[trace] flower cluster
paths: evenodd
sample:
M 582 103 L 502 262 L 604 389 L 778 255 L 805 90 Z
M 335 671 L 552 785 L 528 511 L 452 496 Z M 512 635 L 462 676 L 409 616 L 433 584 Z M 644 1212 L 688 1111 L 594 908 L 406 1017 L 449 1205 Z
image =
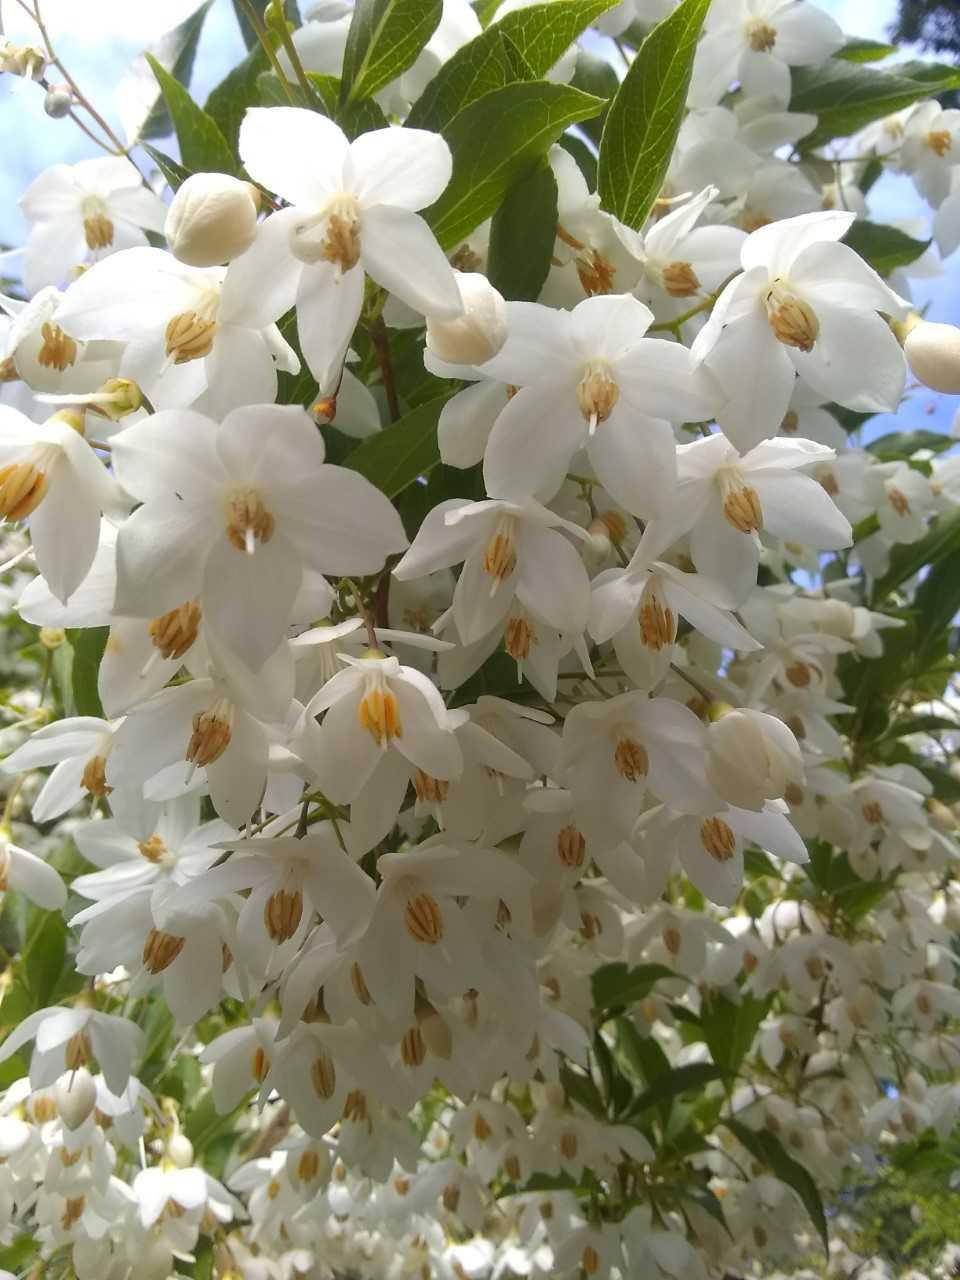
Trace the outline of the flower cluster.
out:
M 691 63 L 674 147 L 641 216 L 617 197 L 607 140 L 649 48 L 694 20 L 695 1 L 584 6 L 503 4 L 485 30 L 466 0 L 447 0 L 408 58 L 399 29 L 378 49 L 365 4 L 256 25 L 269 65 L 229 124 L 192 106 L 235 163 L 190 173 L 162 156 L 170 207 L 123 154 L 47 169 L 24 194 L 23 296 L 4 298 L 0 486 L 11 609 L 41 636 L 43 688 L 7 699 L 0 884 L 56 922 L 65 971 L 33 980 L 29 934 L 0 1005 L 0 1243 L 87 1277 L 231 1276 L 650 1277 L 691 1280 L 804 1261 L 826 1236 L 823 1203 L 890 1148 L 948 1138 L 960 1115 L 960 994 L 953 931 L 960 919 L 952 678 L 960 466 L 932 432 L 870 437 L 865 421 L 900 409 L 909 377 L 960 392 L 960 336 L 911 309 L 909 275 L 938 269 L 932 247 L 869 220 L 869 186 L 884 167 L 910 174 L 932 207 L 943 254 L 960 239 L 960 114 L 924 100 L 831 146 L 816 109 L 796 109 L 808 69 L 844 65 L 841 30 L 807 0 L 712 0 Z M 586 95 L 567 84 L 587 58 L 573 41 L 591 20 L 633 49 L 637 25 L 659 23 L 615 94 L 597 161 L 582 137 L 536 123 Z M 540 95 L 523 139 L 534 166 L 486 162 L 479 107 L 501 93 L 524 123 L 519 89 Z M 532 70 L 477 97 L 469 73 L 525 50 Z M 459 93 L 475 95 L 440 129 L 437 112 Z

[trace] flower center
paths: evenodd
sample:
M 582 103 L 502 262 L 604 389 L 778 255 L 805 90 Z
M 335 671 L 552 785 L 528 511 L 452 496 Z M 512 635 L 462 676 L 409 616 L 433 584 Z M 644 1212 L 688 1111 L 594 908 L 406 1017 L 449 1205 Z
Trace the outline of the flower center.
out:
M 154 645 L 164 659 L 179 659 L 187 652 L 196 640 L 201 616 L 200 606 L 196 601 L 187 602 L 165 614 L 151 620 L 148 626 L 148 632 Z
M 270 1069 L 270 1059 L 262 1047 L 258 1046 L 253 1053 L 251 1063 L 251 1073 L 253 1077 L 258 1083 L 262 1083 L 266 1077 Z
M 782 343 L 799 349 L 804 352 L 811 352 L 819 334 L 819 322 L 815 313 L 809 305 L 790 291 L 779 278 L 768 289 L 764 298 L 769 323 L 776 338 Z
M 106 782 L 106 758 L 98 754 L 89 758 L 85 764 L 81 778 L 81 784 L 92 796 L 105 797 L 113 790 Z
M 50 473 L 61 452 L 56 446 L 34 446 L 20 460 L 0 468 L 0 518 L 13 521 L 24 519 L 36 509 L 47 493 Z
M 110 247 L 114 239 L 114 224 L 107 215 L 105 204 L 99 196 L 88 196 L 83 200 L 81 208 L 86 245 L 91 251 Z
M 617 773 L 627 781 L 638 782 L 646 777 L 649 767 L 648 753 L 641 743 L 627 733 L 622 733 L 617 736 L 614 752 L 614 762 Z
M 661 273 L 664 290 L 672 297 L 677 298 L 685 298 L 694 296 L 700 291 L 701 285 L 691 263 L 684 261 L 675 261 L 664 266 Z
M 388 688 L 380 677 L 375 677 L 372 683 L 368 683 L 367 690 L 359 703 L 358 716 L 361 726 L 369 732 L 379 746 L 386 749 L 394 739 L 400 739 L 403 735 L 397 700 L 393 692 Z
M 755 52 L 768 52 L 775 46 L 777 38 L 777 31 L 761 18 L 754 18 L 745 25 L 745 35 L 750 48 Z
M 232 737 L 233 707 L 226 699 L 220 698 L 206 711 L 195 713 L 192 723 L 192 732 L 186 752 L 186 760 L 195 767 L 203 767 L 216 761 L 226 750 Z
M 616 269 L 598 250 L 575 237 L 562 226 L 557 225 L 556 237 L 575 251 L 573 260 L 581 285 L 588 296 L 610 293 L 613 288 Z M 553 259 L 556 263 L 561 264 L 559 259 Z
M 432 945 L 437 944 L 443 936 L 443 917 L 438 903 L 432 895 L 424 891 L 408 899 L 405 906 L 404 919 L 407 930 L 414 939 L 420 942 Z
M 294 257 L 310 266 L 324 261 L 336 264 L 343 273 L 351 269 L 359 262 L 361 247 L 360 207 L 355 197 L 347 193 L 339 193 L 321 211 L 294 225 L 290 239 L 290 247 Z
M 908 499 L 900 489 L 896 487 L 891 487 L 887 489 L 887 499 L 896 514 L 902 517 L 910 514 L 911 510 Z
M 763 516 L 762 507 L 756 490 L 745 483 L 742 475 L 736 467 L 722 468 L 717 477 L 720 488 L 722 504 L 722 513 L 727 522 L 740 532 L 746 534 L 758 532 L 763 526 Z
M 401 1042 L 401 1058 L 405 1066 L 412 1068 L 419 1067 L 423 1062 L 426 1056 L 426 1046 L 419 1026 L 414 1025 L 403 1035 Z
M 494 592 L 501 581 L 512 574 L 516 567 L 517 561 L 515 538 L 516 521 L 514 516 L 506 515 L 499 519 L 494 533 L 485 550 L 483 562 L 483 570 L 495 580 L 492 588 Z
M 952 148 L 952 140 L 951 133 L 947 130 L 933 130 L 928 133 L 926 137 L 926 144 L 937 156 L 942 157 L 946 155 Z
M 185 946 L 185 938 L 152 928 L 148 934 L 143 947 L 142 957 L 145 968 L 154 976 L 165 970 L 174 962 Z
M 839 485 L 834 473 L 829 467 L 821 467 L 815 470 L 815 476 L 818 481 L 827 494 L 834 498 L 839 492 Z
M 168 857 L 168 849 L 160 835 L 153 835 L 148 839 L 138 843 L 138 851 L 143 858 L 154 865 L 159 865 Z
M 43 367 L 56 369 L 59 373 L 76 363 L 78 350 L 77 343 L 55 324 L 45 321 L 41 326 L 42 343 L 37 357 L 38 363 Z
M 556 842 L 556 849 L 560 862 L 569 869 L 578 869 L 584 864 L 586 850 L 586 841 L 584 836 L 574 824 L 568 824 L 559 831 Z
M 605 360 L 591 360 L 585 365 L 581 379 L 577 387 L 577 399 L 583 417 L 588 422 L 590 436 L 594 433 L 598 425 L 608 419 L 617 403 L 619 396 L 619 388 L 612 375 L 612 370 Z
M 228 521 L 225 534 L 233 546 L 250 555 L 254 554 L 257 541 L 265 543 L 272 537 L 275 527 L 275 520 L 257 491 L 251 488 L 242 488 L 232 491 L 227 500 Z
M 303 898 L 300 889 L 289 890 L 284 889 L 274 892 L 268 899 L 264 908 L 264 923 L 268 934 L 275 943 L 282 943 L 290 939 L 295 933 L 300 923 L 303 912 Z
M 672 644 L 676 636 L 677 618 L 666 602 L 657 577 L 652 575 L 643 589 L 637 613 L 642 642 L 645 647 L 657 652 Z
M 508 617 L 504 631 L 504 648 L 508 655 L 518 662 L 528 659 L 532 647 L 539 643 L 534 627 L 526 617 Z
M 436 805 L 442 803 L 446 800 L 449 790 L 449 781 L 435 778 L 416 767 L 413 776 L 413 781 L 418 801 Z
M 344 1102 L 343 1118 L 358 1124 L 368 1122 L 369 1116 L 368 1105 L 366 1096 L 361 1090 L 352 1090 L 347 1096 Z
M 713 817 L 701 822 L 699 830 L 701 843 L 706 852 L 716 861 L 722 863 L 726 862 L 733 858 L 736 851 L 736 838 L 735 834 L 729 825 L 719 817 Z
M 194 310 L 175 315 L 168 323 L 165 332 L 166 354 L 172 357 L 175 364 L 184 363 L 207 356 L 212 348 L 217 323 L 211 319 L 206 319 Z
M 326 1052 L 321 1052 L 311 1065 L 310 1074 L 312 1086 L 316 1094 L 323 1100 L 329 1100 L 334 1095 L 336 1084 L 336 1069 L 333 1061 Z

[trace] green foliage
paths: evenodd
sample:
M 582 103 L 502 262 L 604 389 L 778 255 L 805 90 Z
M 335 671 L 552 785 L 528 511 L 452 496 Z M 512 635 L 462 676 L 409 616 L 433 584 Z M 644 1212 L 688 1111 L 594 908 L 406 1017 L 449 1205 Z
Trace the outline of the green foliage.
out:
M 955 510 L 938 517 L 927 534 L 917 542 L 894 547 L 891 553 L 889 571 L 875 582 L 871 599 L 875 605 L 912 578 L 928 565 L 931 565 L 960 546 L 960 511 Z
M 599 967 L 593 972 L 591 980 L 595 1017 L 601 1022 L 645 998 L 659 979 L 668 978 L 676 980 L 678 976 L 670 969 L 660 964 L 645 964 L 632 967 L 622 962 L 614 962 Z
M 150 50 L 154 59 L 169 72 L 171 76 L 185 86 L 189 84 L 203 26 L 213 0 L 206 1 L 176 27 L 165 34 Z M 164 106 L 158 87 L 153 98 L 153 105 L 148 107 L 149 98 L 145 99 L 140 107 L 141 119 L 125 120 L 126 132 L 131 142 L 142 139 L 167 137 L 174 127 L 169 112 Z M 149 76 L 149 72 L 138 57 L 131 74 L 139 82 L 141 76 Z
M 258 38 L 257 33 L 251 24 L 247 11 L 247 7 L 238 0 L 233 0 L 233 6 L 244 42 L 248 50 L 258 46 Z M 296 23 L 298 18 L 297 5 L 296 0 L 283 0 L 283 14 L 289 22 Z M 265 11 L 271 0 L 248 0 L 258 17 L 261 24 L 263 23 Z
M 881 70 L 865 65 L 834 58 L 818 68 L 794 68 L 792 72 L 792 94 L 789 107 L 790 111 L 814 113 L 818 116 L 818 128 L 802 140 L 803 150 L 809 150 L 837 137 L 848 136 L 872 122 L 921 100 L 960 86 L 960 69 L 940 64 L 915 61 L 897 64 L 894 70 Z
M 912 238 L 895 227 L 877 224 L 859 218 L 851 227 L 844 238 L 844 243 L 851 247 L 881 275 L 885 276 L 897 268 L 907 266 L 918 258 L 929 247 L 930 241 L 923 241 Z
M 732 1077 L 736 1075 L 750 1049 L 757 1031 L 771 1004 L 771 998 L 759 999 L 741 991 L 739 1001 L 734 1001 L 718 993 L 713 994 L 703 1001 L 699 1017 L 706 1043 L 717 1066 Z
M 916 430 L 892 432 L 877 438 L 866 445 L 866 450 L 883 461 L 909 460 L 918 450 L 926 450 L 936 454 L 946 451 L 956 442 L 946 433 L 918 429 Z
M 726 1118 L 723 1123 L 755 1158 L 769 1169 L 771 1173 L 795 1191 L 806 1209 L 822 1241 L 825 1253 L 829 1254 L 829 1241 L 825 1215 L 821 1196 L 812 1177 L 805 1168 L 789 1156 L 778 1139 L 767 1130 L 755 1131 L 733 1118 Z
M 103 710 L 98 691 L 98 672 L 109 634 L 109 627 L 72 629 L 67 631 L 67 639 L 73 650 L 72 675 L 72 685 L 73 701 L 77 715 L 103 717 Z
M 896 51 L 896 46 L 872 39 L 855 39 L 848 39 L 845 45 L 837 52 L 836 57 L 843 60 L 856 63 L 866 63 L 883 60 Z
M 149 155 L 172 190 L 176 191 L 191 174 L 185 167 L 158 149 L 149 144 L 143 143 L 142 148 Z
M 344 54 L 341 87 L 341 102 L 347 105 L 374 94 L 411 66 L 439 24 L 442 13 L 442 0 L 356 0 Z
M 461 242 L 470 232 L 495 211 L 509 187 L 532 172 L 543 155 L 567 127 L 600 112 L 603 101 L 568 86 L 539 81 L 532 83 L 513 83 L 489 93 L 466 106 L 442 132 L 453 154 L 453 175 L 444 193 L 424 214 L 443 248 L 451 249 Z
M 492 220 L 486 272 L 490 281 L 506 298 L 535 301 L 548 275 L 555 242 L 557 219 L 557 183 L 550 165 L 544 159 L 535 169 L 511 188 Z
M 681 123 L 698 39 L 710 0 L 683 0 L 673 14 L 657 25 L 641 46 L 609 108 L 600 147 L 599 170 L 599 190 L 602 206 L 631 228 L 641 228 L 662 188 Z
M 156 59 L 147 53 L 147 59 L 159 84 L 173 121 L 184 167 L 192 172 L 211 171 L 234 174 L 238 171 L 238 166 L 230 147 L 216 122 L 192 100 L 188 92 L 178 80 L 162 67 Z
M 262 48 L 257 44 L 240 63 L 210 92 L 203 109 L 218 126 L 230 146 L 236 148 L 241 123 L 247 108 L 260 104 L 258 77 L 269 69 L 269 62 Z
M 437 425 L 442 408 L 449 397 L 448 393 L 410 411 L 396 423 L 361 443 L 344 460 L 344 465 L 362 474 L 391 499 L 430 472 L 438 463 Z

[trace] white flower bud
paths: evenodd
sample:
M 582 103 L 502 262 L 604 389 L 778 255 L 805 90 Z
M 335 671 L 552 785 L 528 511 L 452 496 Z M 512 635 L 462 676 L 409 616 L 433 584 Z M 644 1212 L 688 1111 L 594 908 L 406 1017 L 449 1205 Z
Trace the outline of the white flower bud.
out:
M 918 380 L 932 390 L 950 394 L 960 394 L 960 329 L 952 325 L 928 322 L 921 320 L 911 328 L 904 341 L 904 352 L 911 370 Z
M 44 109 L 47 115 L 54 119 L 62 118 L 68 115 L 73 104 L 73 94 L 66 84 L 57 84 L 49 86 L 44 99 Z
M 62 1075 L 57 1082 L 55 1092 L 57 1110 L 64 1125 L 72 1131 L 78 1129 L 94 1110 L 97 1099 L 96 1085 L 90 1073 L 83 1066 Z
M 178 1131 L 171 1136 L 167 1143 L 167 1153 L 169 1157 L 178 1168 L 187 1168 L 193 1163 L 194 1151 L 193 1145 L 185 1135 Z
M 250 247 L 256 234 L 258 203 L 255 191 L 250 184 L 220 173 L 197 173 L 188 178 L 177 191 L 167 215 L 164 231 L 170 249 L 176 258 L 190 266 L 207 267 L 231 261 Z
M 431 352 L 440 359 L 453 364 L 480 365 L 492 358 L 502 348 L 507 336 L 507 319 L 504 299 L 481 273 L 457 273 L 456 277 L 464 309 L 463 314 L 452 320 L 437 320 L 427 317 L 426 332 L 426 343 Z
M 790 782 L 802 785 L 804 774 L 802 756 L 792 731 L 777 718 L 758 711 L 741 709 L 727 711 L 709 726 L 707 777 L 711 784 L 728 803 L 741 808 L 760 810 L 765 800 L 782 798 Z

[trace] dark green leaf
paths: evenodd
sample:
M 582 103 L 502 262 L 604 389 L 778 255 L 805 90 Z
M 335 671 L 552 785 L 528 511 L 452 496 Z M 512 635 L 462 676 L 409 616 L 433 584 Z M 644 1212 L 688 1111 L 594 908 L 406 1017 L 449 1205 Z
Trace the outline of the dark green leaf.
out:
M 173 123 L 161 100 L 160 90 L 144 53 L 134 61 L 116 89 L 118 111 L 126 138 L 131 144 L 139 139 L 165 137 L 173 131 Z M 149 50 L 153 58 L 184 86 L 189 84 L 202 27 L 213 0 L 206 0 L 202 5 L 177 26 L 163 35 Z
M 237 165 L 230 147 L 215 121 L 194 102 L 185 88 L 148 53 L 146 57 L 157 79 L 172 117 L 180 148 L 183 165 L 192 172 L 213 171 L 231 174 L 236 173 Z
M 771 998 L 757 999 L 742 991 L 740 1000 L 735 1002 L 720 994 L 715 994 L 703 1002 L 700 1013 L 700 1022 L 704 1032 L 704 1036 L 714 1062 L 732 1076 L 736 1075 L 744 1059 L 749 1052 L 760 1024 L 770 1007 Z
M 584 140 L 573 133 L 566 133 L 558 140 L 558 144 L 574 158 L 585 180 L 590 191 L 596 191 L 598 164 L 597 156 Z
M 247 108 L 261 104 L 257 78 L 268 69 L 269 64 L 263 49 L 257 44 L 248 54 L 211 92 L 206 99 L 204 110 L 217 124 L 229 145 L 236 147 L 241 123 Z
M 449 398 L 448 394 L 437 398 L 407 413 L 399 421 L 363 442 L 346 457 L 344 465 L 362 474 L 391 499 L 429 472 L 439 461 L 437 426 L 441 410 Z
M 834 56 L 843 60 L 856 63 L 872 62 L 881 60 L 896 52 L 896 47 L 876 40 L 860 39 L 853 38 L 848 40 L 844 46 Z
M 940 453 L 952 447 L 956 442 L 954 438 L 942 432 L 919 429 L 915 430 L 889 433 L 874 440 L 866 446 L 867 451 L 873 454 L 881 461 L 907 460 L 919 450 L 928 450 L 934 453 Z
M 916 260 L 929 246 L 930 241 L 916 240 L 894 227 L 873 223 L 858 219 L 850 228 L 843 241 L 869 263 L 879 274 L 886 276 L 896 268 L 905 266 Z
M 883 163 L 877 156 L 872 156 L 864 167 L 857 181 L 857 187 L 864 195 L 868 194 L 879 178 L 883 175 L 884 169 Z
M 142 147 L 155 163 L 169 186 L 174 192 L 191 175 L 190 171 L 173 159 L 150 144 L 143 143 Z
M 507 189 L 534 169 L 538 161 L 569 125 L 594 115 L 602 108 L 602 101 L 568 86 L 544 82 L 509 84 L 472 102 L 442 131 L 453 153 L 453 175 L 444 193 L 424 214 L 443 248 L 452 248 L 495 211 Z
M 896 546 L 891 553 L 889 571 L 874 584 L 872 599 L 875 604 L 918 573 L 923 568 L 949 554 L 960 546 L 960 510 L 939 515 L 927 534 L 916 543 Z
M 598 57 L 580 48 L 577 54 L 577 60 L 574 74 L 571 82 L 573 86 L 608 101 L 613 99 L 619 88 L 619 79 L 611 63 L 604 58 Z M 584 122 L 581 127 L 585 134 L 590 137 L 594 144 L 599 146 L 606 115 L 605 111 L 595 118 Z
M 606 1096 L 610 1103 L 612 1115 L 616 1117 L 621 1115 L 630 1102 L 633 1092 L 629 1081 L 621 1072 L 610 1048 L 598 1030 L 594 1035 L 593 1050 L 600 1072 Z
M 592 1078 L 579 1068 L 575 1068 L 566 1062 L 562 1062 L 559 1075 L 560 1080 L 569 1098 L 584 1108 L 588 1113 L 600 1118 L 606 1118 L 606 1109 L 599 1091 Z
M 237 0 L 233 0 L 233 6 L 245 45 L 249 49 L 259 46 L 259 42 L 257 34 L 250 22 L 245 6 Z M 284 14 L 290 23 L 297 24 L 299 16 L 297 10 L 296 0 L 284 0 Z M 270 0 L 249 0 L 257 14 L 261 24 L 263 26 L 264 12 Z
M 656 1039 L 651 1035 L 643 1036 L 631 1020 L 626 1016 L 615 1019 L 617 1037 L 614 1050 L 618 1059 L 638 1083 L 650 1083 L 670 1072 L 671 1064 Z
M 356 0 L 344 53 L 341 86 L 341 101 L 346 104 L 370 97 L 408 69 L 414 62 L 440 22 L 443 8 L 442 0 Z
M 624 1118 L 631 1121 L 648 1109 L 670 1100 L 682 1093 L 691 1090 L 702 1090 L 705 1085 L 724 1076 L 724 1070 L 714 1063 L 695 1062 L 672 1068 L 669 1073 L 660 1077 L 634 1100 Z
M 413 106 L 406 122 L 409 126 L 440 131 L 468 104 L 484 94 L 515 81 L 543 79 L 569 47 L 595 19 L 613 4 L 616 0 L 551 0 L 509 12 L 452 56 L 433 79 Z
M 960 68 L 931 63 L 913 62 L 899 64 L 887 71 L 837 59 L 831 59 L 820 66 L 793 68 L 790 111 L 817 114 L 818 128 L 801 141 L 805 150 L 817 147 L 836 137 L 848 136 L 875 120 L 880 119 L 920 100 L 960 86 Z
M 657 981 L 664 978 L 676 979 L 678 975 L 665 966 L 657 964 L 647 964 L 631 967 L 621 961 L 599 966 L 591 976 L 594 1009 L 599 1021 L 604 1019 L 599 1015 L 611 1016 L 614 1011 L 632 1006 L 647 996 Z
M 913 606 L 916 611 L 916 624 L 917 645 L 914 657 L 913 669 L 918 673 L 927 669 L 933 662 L 947 630 L 960 609 L 960 545 L 955 545 L 951 550 L 936 559 L 915 593 Z
M 924 714 L 903 717 L 893 723 L 888 731 L 889 737 L 900 737 L 918 733 L 934 733 L 948 731 L 956 731 L 960 726 L 960 722 L 953 718 L 931 714 Z
M 535 170 L 512 187 L 492 219 L 487 266 L 488 279 L 507 299 L 536 301 L 548 274 L 555 243 L 557 219 L 557 183 L 550 165 L 544 160 Z
M 600 147 L 599 170 L 599 191 L 602 207 L 630 227 L 641 228 L 662 187 L 682 120 L 697 43 L 710 0 L 682 0 L 678 8 L 646 37 L 608 110 Z
M 723 1122 L 749 1152 L 778 1178 L 797 1192 L 821 1238 L 825 1251 L 829 1252 L 829 1241 L 823 1204 L 815 1182 L 806 1169 L 788 1155 L 777 1138 L 767 1131 L 755 1131 L 733 1118 L 727 1118 Z
M 103 717 L 103 710 L 98 691 L 98 671 L 109 633 L 109 627 L 70 629 L 66 633 L 73 650 L 72 683 L 74 703 L 77 715 Z
M 65 963 L 68 932 L 66 924 L 59 912 L 34 909 L 31 914 L 31 922 L 25 949 L 20 959 L 20 969 L 29 992 L 34 1010 L 47 1007 L 51 1002 Z

